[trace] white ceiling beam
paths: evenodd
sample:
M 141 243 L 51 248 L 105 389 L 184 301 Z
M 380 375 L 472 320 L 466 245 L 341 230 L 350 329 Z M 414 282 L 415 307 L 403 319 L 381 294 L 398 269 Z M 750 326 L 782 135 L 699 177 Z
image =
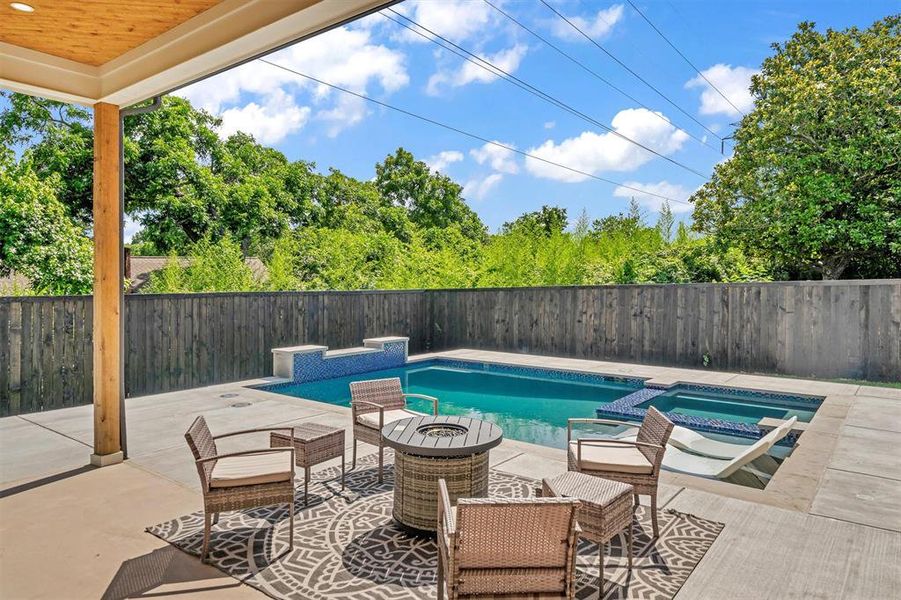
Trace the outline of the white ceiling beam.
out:
M 101 87 L 98 68 L 6 43 L 0 41 L 0 87 L 23 93 L 44 97 L 65 102 L 83 104 L 93 104 L 99 96 Z

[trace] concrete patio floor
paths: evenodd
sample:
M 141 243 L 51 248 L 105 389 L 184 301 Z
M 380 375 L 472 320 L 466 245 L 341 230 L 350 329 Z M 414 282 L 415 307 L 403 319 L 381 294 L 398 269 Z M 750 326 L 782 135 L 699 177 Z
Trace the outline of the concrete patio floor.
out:
M 252 389 L 264 379 L 130 399 L 127 403 L 129 461 L 101 469 L 86 467 L 92 439 L 92 406 L 0 419 L 0 598 L 116 598 L 137 597 L 262 598 L 261 594 L 144 532 L 144 527 L 200 509 L 198 477 L 182 434 L 197 415 L 203 414 L 214 432 L 315 421 L 345 427 L 350 425 L 349 409 Z M 776 391 L 822 394 L 828 398 L 791 456 L 764 491 L 665 472 L 659 504 L 725 523 L 724 530 L 676 598 L 899 598 L 901 589 L 901 390 L 783 378 L 464 350 L 441 354 L 461 359 L 486 360 L 652 378 L 656 382 L 698 382 Z M 564 451 L 508 440 L 490 453 L 493 468 L 530 477 L 540 477 L 566 470 Z M 265 446 L 265 434 L 230 441 L 222 450 Z

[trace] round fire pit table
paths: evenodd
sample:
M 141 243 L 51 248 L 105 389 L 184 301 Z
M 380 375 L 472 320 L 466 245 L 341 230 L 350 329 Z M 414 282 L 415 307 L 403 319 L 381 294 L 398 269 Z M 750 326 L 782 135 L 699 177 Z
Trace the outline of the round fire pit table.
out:
M 415 533 L 435 533 L 437 526 L 438 480 L 445 479 L 452 504 L 460 497 L 486 497 L 488 492 L 489 450 L 499 445 L 503 438 L 502 430 L 494 424 L 483 420 L 450 416 L 423 416 L 399 420 L 384 426 L 382 430 L 385 445 L 395 450 L 395 483 L 393 513 L 395 520 Z

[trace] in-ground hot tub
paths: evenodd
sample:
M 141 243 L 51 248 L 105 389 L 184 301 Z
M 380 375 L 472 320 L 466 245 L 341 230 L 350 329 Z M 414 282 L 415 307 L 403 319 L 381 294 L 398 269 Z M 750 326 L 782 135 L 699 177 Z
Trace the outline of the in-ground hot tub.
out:
M 760 438 L 765 432 L 759 423 L 766 419 L 777 422 L 786 420 L 794 416 L 802 423 L 810 422 L 823 401 L 823 397 L 759 391 L 725 387 L 690 384 L 678 384 L 671 387 L 659 387 L 651 385 L 598 408 L 598 417 L 640 421 L 648 408 L 652 406 L 664 413 L 677 425 L 704 432 L 754 439 Z M 794 431 L 779 442 L 784 446 L 792 446 L 796 442 L 798 433 Z

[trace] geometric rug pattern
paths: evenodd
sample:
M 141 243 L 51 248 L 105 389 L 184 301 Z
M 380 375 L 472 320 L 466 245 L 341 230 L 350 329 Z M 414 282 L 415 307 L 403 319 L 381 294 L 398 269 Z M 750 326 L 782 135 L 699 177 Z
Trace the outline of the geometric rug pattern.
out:
M 391 516 L 393 500 L 393 475 L 390 452 L 386 452 L 385 482 L 378 484 L 375 453 L 358 460 L 357 470 L 348 473 L 344 492 L 336 479 L 339 466 L 313 472 L 308 507 L 302 506 L 302 492 L 297 495 L 293 551 L 287 553 L 287 506 L 275 506 L 220 514 L 219 524 L 212 527 L 209 564 L 273 598 L 299 600 L 331 600 L 351 598 L 365 600 L 436 599 L 437 548 L 433 540 L 412 536 L 396 526 Z M 723 524 L 669 510 L 659 513 L 660 537 L 655 541 L 650 538 L 651 525 L 648 507 L 639 507 L 633 524 L 634 546 L 633 571 L 629 574 L 624 553 L 625 535 L 614 538 L 605 548 L 605 600 L 638 599 L 664 600 L 674 597 L 722 530 Z M 203 512 L 196 512 L 150 527 L 147 531 L 186 552 L 199 557 L 202 542 Z M 582 600 L 598 600 L 598 548 L 584 539 L 578 548 L 576 597 Z M 537 481 L 492 470 L 489 481 L 489 496 L 526 497 L 533 495 Z

